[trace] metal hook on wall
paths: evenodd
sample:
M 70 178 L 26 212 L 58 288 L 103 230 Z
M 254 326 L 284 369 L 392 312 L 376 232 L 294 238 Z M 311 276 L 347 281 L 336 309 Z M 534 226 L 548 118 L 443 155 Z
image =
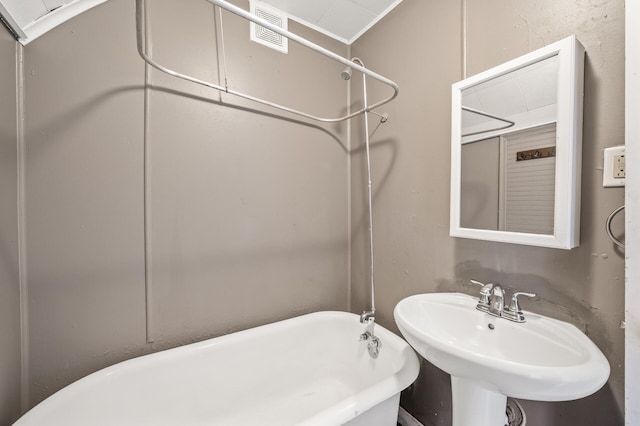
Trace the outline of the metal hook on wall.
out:
M 607 218 L 605 227 L 607 234 L 612 241 L 619 247 L 623 249 L 625 248 L 625 244 L 615 237 L 612 232 L 611 228 L 611 224 L 614 217 L 625 208 L 624 204 L 613 211 Z

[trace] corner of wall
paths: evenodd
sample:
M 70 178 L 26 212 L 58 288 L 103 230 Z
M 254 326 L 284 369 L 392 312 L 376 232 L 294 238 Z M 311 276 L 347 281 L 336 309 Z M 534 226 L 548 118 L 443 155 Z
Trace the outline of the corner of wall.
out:
M 21 387 L 20 394 L 22 413 L 26 412 L 30 405 L 29 392 L 29 319 L 27 277 L 26 222 L 26 200 L 25 163 L 26 150 L 24 126 L 25 114 L 24 101 L 25 97 L 24 74 L 24 46 L 16 42 L 16 113 L 17 147 L 17 204 L 18 232 L 18 271 L 20 302 L 20 351 L 21 355 L 20 366 Z
M 351 155 L 352 143 L 352 120 L 348 120 L 347 123 L 347 303 L 347 311 L 352 312 L 352 159 Z M 347 114 L 351 114 L 351 81 L 349 80 L 347 87 L 346 100 L 347 110 Z M 347 57 L 351 59 L 351 45 L 347 45 Z
M 4 100 L 0 105 L 0 181 L 0 248 L 0 319 L 0 383 L 0 424 L 10 424 L 21 416 L 21 382 L 22 352 L 21 343 L 22 337 L 21 316 L 19 251 L 18 206 L 19 201 L 18 188 L 18 155 L 19 145 L 18 140 L 19 124 L 18 97 L 20 92 L 21 46 L 11 35 L 0 28 L 0 94 L 0 98 Z

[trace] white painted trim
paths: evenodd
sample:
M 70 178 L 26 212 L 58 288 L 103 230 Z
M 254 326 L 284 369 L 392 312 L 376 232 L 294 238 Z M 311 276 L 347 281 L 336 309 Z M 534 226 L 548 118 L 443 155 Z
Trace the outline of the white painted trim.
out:
M 353 244 L 353 227 L 352 223 L 353 205 L 352 200 L 353 190 L 352 186 L 353 184 L 352 171 L 353 167 L 352 154 L 352 130 L 353 132 L 352 120 L 347 120 L 346 126 L 347 126 L 346 146 L 347 154 L 347 219 L 347 304 L 346 311 L 353 312 L 352 278 L 353 258 L 352 254 Z M 347 114 L 351 114 L 352 95 L 351 91 L 352 79 L 349 79 L 346 85 L 346 98 Z M 347 57 L 352 59 L 352 50 L 351 46 L 347 46 Z
M 2 15 L 6 22 L 17 35 L 21 38 L 26 38 L 26 35 L 11 13 L 0 3 L 0 15 Z
M 30 349 L 28 283 L 27 273 L 26 200 L 26 150 L 25 127 L 25 79 L 24 56 L 24 47 L 16 42 L 16 101 L 17 159 L 17 198 L 18 242 L 18 273 L 20 316 L 20 354 L 21 359 L 20 374 L 20 397 L 22 414 L 30 408 L 30 395 L 29 391 L 30 373 L 29 367 Z
M 106 1 L 107 0 L 75 0 L 43 16 L 22 28 L 25 36 L 18 39 L 21 44 L 26 45 L 52 29 L 72 18 Z
M 626 268 L 625 291 L 625 409 L 625 422 L 627 426 L 640 425 L 640 373 L 636 366 L 640 360 L 640 306 L 638 302 L 640 298 L 640 213 L 640 174 L 637 167 L 632 166 L 627 169 L 625 193 L 625 216 L 626 220 L 625 237 L 625 264 Z M 637 118 L 640 113 L 640 28 L 637 24 L 640 20 L 640 1 L 626 1 L 626 27 L 625 112 L 626 126 L 625 131 L 626 161 L 632 164 L 640 164 L 640 123 Z
M 498 230 L 506 230 L 506 190 L 505 192 L 506 184 L 505 178 L 506 174 L 506 136 L 499 136 L 499 171 L 498 194 Z
M 584 49 L 573 35 L 530 53 L 468 78 L 452 85 L 452 133 L 450 224 L 450 236 L 564 249 L 570 249 L 579 245 L 580 216 L 582 139 L 582 118 L 584 62 Z M 460 206 L 461 113 L 462 91 L 466 88 L 492 79 L 517 69 L 550 57 L 559 54 L 559 67 L 557 119 L 557 159 L 566 159 L 566 161 L 556 161 L 556 189 L 554 219 L 555 230 L 553 235 L 545 235 L 464 228 L 460 226 Z
M 353 43 L 376 24 L 388 14 L 398 5 L 403 1 L 401 0 L 397 0 L 393 3 L 372 21 L 346 43 L 350 45 Z
M 31 23 L 23 27 L 18 24 L 8 10 L 0 4 L 0 12 L 11 26 L 18 34 L 20 43 L 26 45 L 52 29 L 87 10 L 107 1 L 108 0 L 75 0 L 35 20 Z M 355 35 L 350 39 L 343 38 L 324 29 L 316 25 L 291 15 L 285 12 L 270 6 L 273 9 L 278 10 L 290 19 L 299 23 L 327 36 L 345 44 L 350 45 L 376 24 L 396 7 L 403 0 L 396 0 L 372 21 Z

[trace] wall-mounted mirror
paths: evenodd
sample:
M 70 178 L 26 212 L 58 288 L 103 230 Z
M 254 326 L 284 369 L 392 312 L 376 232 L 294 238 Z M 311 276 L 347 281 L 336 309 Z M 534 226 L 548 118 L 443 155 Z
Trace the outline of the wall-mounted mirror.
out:
M 556 248 L 570 249 L 579 245 L 583 83 L 584 67 L 584 47 L 572 36 L 452 85 L 452 157 L 450 231 L 451 236 Z

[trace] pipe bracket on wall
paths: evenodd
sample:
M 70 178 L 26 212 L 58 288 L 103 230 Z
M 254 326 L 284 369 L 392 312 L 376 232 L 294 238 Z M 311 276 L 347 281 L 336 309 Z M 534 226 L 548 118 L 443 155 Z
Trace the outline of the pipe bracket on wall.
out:
M 172 76 L 255 102 L 306 118 L 321 122 L 332 123 L 344 121 L 386 104 L 397 97 L 399 90 L 398 85 L 391 80 L 366 68 L 355 62 L 343 57 L 308 40 L 275 25 L 223 0 L 208 0 L 209 2 L 283 36 L 327 57 L 352 68 L 390 87 L 394 91 L 390 96 L 370 106 L 340 117 L 332 118 L 320 117 L 243 93 L 172 70 L 154 61 L 148 54 L 146 48 L 146 0 L 136 0 L 136 20 L 138 53 L 146 63 L 160 71 Z

